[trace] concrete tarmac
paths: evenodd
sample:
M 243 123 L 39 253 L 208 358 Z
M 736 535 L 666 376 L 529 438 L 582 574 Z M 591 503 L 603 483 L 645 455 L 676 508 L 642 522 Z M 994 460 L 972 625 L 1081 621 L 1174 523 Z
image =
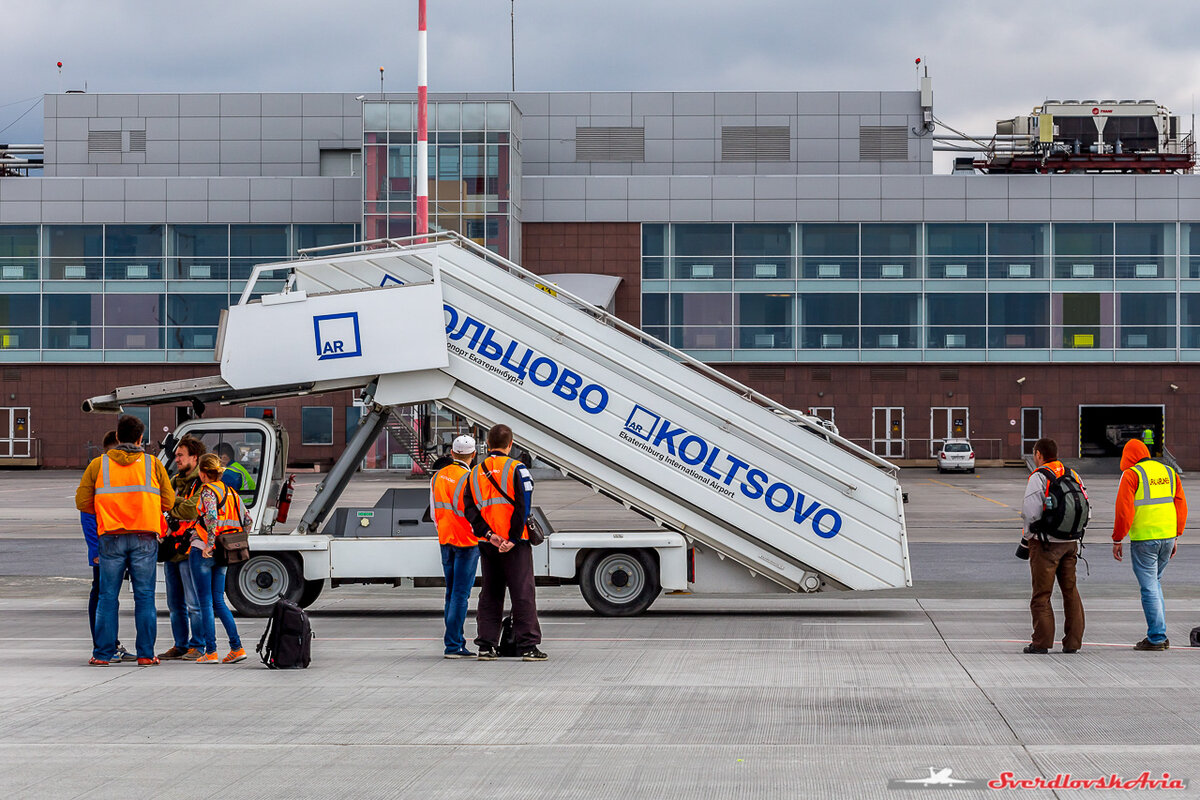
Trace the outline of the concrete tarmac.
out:
M 1170 651 L 1144 654 L 1130 649 L 1146 630 L 1129 565 L 1113 563 L 1107 542 L 1116 477 L 1088 486 L 1098 511 L 1087 552 L 1093 574 L 1080 582 L 1089 619 L 1081 653 L 1023 656 L 1029 632 L 1027 567 L 1013 558 L 1024 475 L 1012 469 L 952 477 L 915 469 L 904 474 L 915 586 L 888 592 L 805 596 L 663 597 L 642 617 L 615 619 L 593 616 L 574 587 L 538 590 L 547 663 L 452 661 L 441 659 L 441 591 L 368 587 L 327 590 L 313 607 L 313 665 L 306 671 L 270 672 L 253 660 L 232 666 L 87 667 L 86 568 L 71 497 L 77 476 L 34 473 L 0 474 L 0 789 L 11 798 L 270 796 L 292 798 L 603 798 L 918 797 L 937 789 L 910 782 L 935 774 L 975 783 L 953 787 L 963 797 L 988 794 L 987 781 L 1052 779 L 1064 772 L 1079 780 L 1170 776 L 1191 783 L 1167 796 L 1200 795 L 1200 649 L 1186 647 L 1187 630 L 1200 623 L 1195 559 L 1185 537 L 1166 575 Z M 544 481 L 536 496 L 558 527 L 615 525 L 625 510 L 569 482 Z M 1008 788 L 1005 797 L 1128 797 L 1124 790 Z M 358 482 L 347 504 L 371 505 L 385 482 L 373 479 Z M 256 644 L 264 623 L 245 619 L 238 622 L 244 642 Z M 127 644 L 134 634 L 127 596 L 121 626 Z M 159 650 L 170 644 L 165 612 L 158 619 Z

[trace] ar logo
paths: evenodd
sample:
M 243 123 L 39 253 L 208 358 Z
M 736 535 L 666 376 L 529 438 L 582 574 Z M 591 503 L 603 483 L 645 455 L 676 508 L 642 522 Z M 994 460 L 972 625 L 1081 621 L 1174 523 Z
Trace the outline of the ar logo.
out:
M 317 316 L 313 317 L 317 356 L 318 360 L 357 357 L 362 355 L 358 316 L 356 312 Z

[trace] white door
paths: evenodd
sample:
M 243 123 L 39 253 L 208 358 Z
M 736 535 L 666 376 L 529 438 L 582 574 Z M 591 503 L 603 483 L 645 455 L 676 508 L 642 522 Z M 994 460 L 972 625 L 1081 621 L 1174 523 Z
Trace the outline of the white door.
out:
M 904 458 L 904 409 L 900 407 L 875 407 L 873 411 L 873 426 L 872 449 L 875 454 L 888 458 Z
M 936 407 L 931 409 L 930 438 L 930 456 L 935 459 L 946 439 L 969 439 L 969 409 L 962 407 Z
M 28 458 L 31 453 L 30 420 L 30 409 L 26 407 L 0 409 L 0 432 L 6 432 L 6 438 L 0 438 L 0 457 L 23 458 Z

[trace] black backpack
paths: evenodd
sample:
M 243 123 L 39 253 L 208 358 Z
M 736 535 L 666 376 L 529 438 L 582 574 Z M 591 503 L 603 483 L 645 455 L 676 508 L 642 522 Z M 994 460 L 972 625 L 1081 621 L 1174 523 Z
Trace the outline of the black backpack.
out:
M 503 618 L 501 625 L 501 634 L 498 646 L 499 655 L 506 658 L 515 657 L 518 655 L 513 633 L 513 620 L 511 614 Z
M 305 611 L 296 604 L 286 599 L 280 599 L 275 604 L 265 630 L 256 648 L 264 664 L 270 669 L 306 669 L 310 663 L 311 640 L 313 636 L 308 616 Z
M 1038 535 L 1044 543 L 1050 538 L 1069 541 L 1082 540 L 1090 517 L 1090 505 L 1077 475 L 1071 470 L 1065 469 L 1061 476 L 1056 477 L 1050 469 L 1042 468 L 1037 471 L 1044 473 L 1048 481 L 1042 517 L 1030 526 L 1030 530 Z

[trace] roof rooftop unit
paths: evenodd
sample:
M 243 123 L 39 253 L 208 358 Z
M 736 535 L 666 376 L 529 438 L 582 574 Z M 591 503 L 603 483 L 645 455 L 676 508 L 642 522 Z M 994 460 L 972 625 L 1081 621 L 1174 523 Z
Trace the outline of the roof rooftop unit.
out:
M 1047 100 L 1027 115 L 996 121 L 996 133 L 986 157 L 975 161 L 975 168 L 986 173 L 1031 173 L 1114 172 L 1147 173 L 1191 172 L 1195 164 L 1195 147 L 1192 134 L 1181 133 L 1178 117 L 1154 100 L 1063 100 Z

